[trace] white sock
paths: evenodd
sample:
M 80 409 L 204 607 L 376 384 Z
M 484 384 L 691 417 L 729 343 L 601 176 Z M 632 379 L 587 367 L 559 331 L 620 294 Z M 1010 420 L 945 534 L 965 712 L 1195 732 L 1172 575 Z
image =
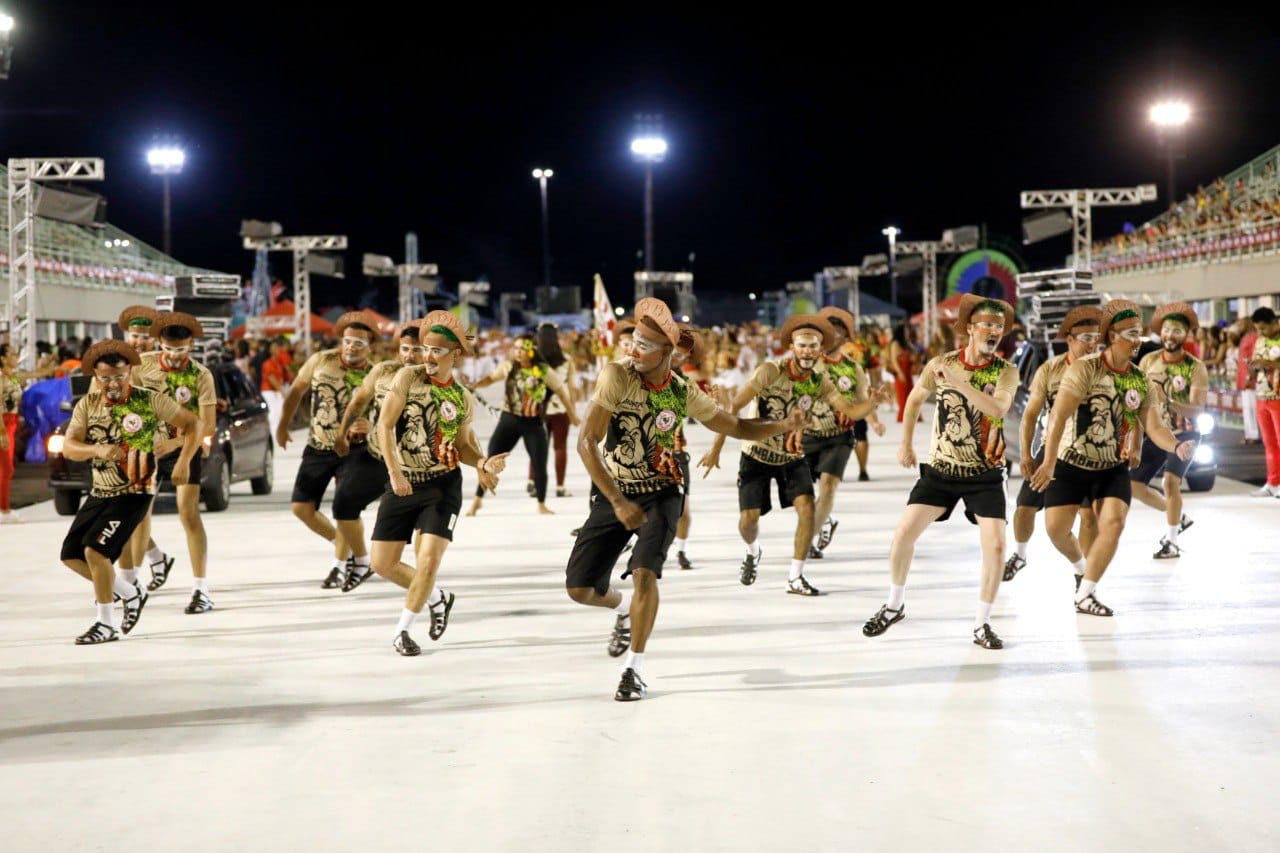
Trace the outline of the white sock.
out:
M 1094 592 L 1096 588 L 1097 582 L 1085 579 L 1081 581 L 1080 587 L 1077 593 L 1076 602 L 1082 601 Z
M 340 570 L 344 570 L 346 566 L 346 562 L 345 558 L 334 558 L 334 568 Z
M 798 579 L 803 575 L 803 571 L 805 564 L 805 560 L 801 559 L 800 560 L 792 559 L 789 580 L 794 581 Z
M 125 581 L 121 577 L 117 576 L 113 581 L 113 592 L 123 599 L 129 599 L 138 595 L 138 589 L 132 584 Z
M 444 596 L 442 588 L 436 585 L 428 597 L 427 602 L 427 607 L 433 607 L 439 604 L 443 601 Z
M 396 630 L 396 637 L 402 632 L 409 630 L 418 614 L 406 608 L 402 611 Z
M 354 560 L 355 564 L 363 568 L 370 568 L 370 557 L 366 555 L 359 557 L 355 557 Z
M 905 585 L 897 585 L 891 583 L 887 605 L 888 609 L 897 611 L 902 609 L 904 603 L 905 593 Z
M 1083 558 L 1072 564 L 1074 574 L 1078 576 L 1083 576 L 1086 568 L 1086 560 Z
M 202 577 L 194 578 L 193 589 L 208 595 L 209 589 L 207 578 Z
M 147 550 L 146 555 L 149 563 L 164 563 L 166 556 L 158 546 Z
M 625 618 L 629 618 L 632 595 L 631 591 L 620 591 L 621 599 L 620 604 L 613 608 L 613 611 Z
M 989 623 L 989 617 L 994 603 L 979 601 L 977 605 L 975 616 L 974 627 L 975 631 L 980 628 L 985 624 Z
M 1024 560 L 1026 559 L 1027 542 L 1015 542 L 1015 551 L 1016 555 Z
M 102 603 L 97 603 L 97 621 L 113 628 L 117 627 L 115 622 L 114 609 L 111 603 L 104 604 Z
M 641 675 L 644 656 L 644 653 L 639 653 L 632 651 L 628 651 L 623 668 L 623 669 L 630 668 L 634 670 L 637 675 Z
M 122 578 L 130 584 L 136 583 L 137 578 L 135 569 L 124 569 L 116 568 L 116 574 L 118 578 Z
M 758 540 L 747 544 L 747 551 L 753 558 L 757 558 L 760 556 L 761 550 Z
M 1179 532 L 1179 525 L 1174 525 L 1169 527 L 1168 526 L 1167 540 L 1172 544 L 1176 546 Z
M 673 544 L 677 552 L 686 552 L 687 557 L 687 539 L 681 539 L 677 538 L 673 540 Z

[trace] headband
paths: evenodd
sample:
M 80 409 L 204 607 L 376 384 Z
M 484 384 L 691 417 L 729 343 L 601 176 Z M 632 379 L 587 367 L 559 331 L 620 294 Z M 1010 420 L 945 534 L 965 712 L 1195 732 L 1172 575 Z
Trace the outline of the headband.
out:
M 460 344 L 459 340 L 453 331 L 446 327 L 441 325 L 433 325 L 427 330 L 431 333 L 440 334 L 456 344 Z

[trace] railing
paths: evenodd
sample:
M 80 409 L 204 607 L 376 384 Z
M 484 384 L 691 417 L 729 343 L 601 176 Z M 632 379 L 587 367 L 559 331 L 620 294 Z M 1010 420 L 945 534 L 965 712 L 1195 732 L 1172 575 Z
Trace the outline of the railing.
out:
M 1280 218 L 1245 223 L 1236 227 L 1195 232 L 1158 238 L 1145 246 L 1120 249 L 1105 247 L 1095 250 L 1093 256 L 1093 269 L 1097 275 L 1113 275 L 1136 274 L 1165 269 L 1182 268 L 1255 256 L 1271 255 L 1280 251 Z

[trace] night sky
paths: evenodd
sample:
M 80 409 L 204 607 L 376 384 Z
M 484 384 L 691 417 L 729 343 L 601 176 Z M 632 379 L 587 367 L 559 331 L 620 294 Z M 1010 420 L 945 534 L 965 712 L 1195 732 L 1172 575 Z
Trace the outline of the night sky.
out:
M 252 259 L 236 236 L 241 218 L 278 220 L 289 233 L 347 233 L 347 281 L 318 285 L 316 303 L 356 302 L 366 285 L 358 267 L 362 251 L 403 257 L 403 234 L 417 231 L 423 260 L 438 262 L 446 284 L 487 275 L 496 291 L 531 290 L 541 279 L 539 199 L 531 168 L 549 166 L 553 282 L 582 285 L 589 305 L 591 273 L 602 272 L 616 302 L 630 304 L 631 273 L 643 243 L 642 170 L 627 150 L 636 113 L 662 113 L 672 153 L 656 170 L 657 268 L 694 270 L 698 290 L 764 290 L 885 249 L 882 226 L 900 225 L 906 239 L 936 239 L 944 227 L 986 223 L 991 234 L 1018 239 L 1019 189 L 1158 183 L 1163 197 L 1165 169 L 1145 114 L 1148 103 L 1167 91 L 1187 98 L 1195 111 L 1178 180 L 1183 193 L 1280 143 L 1280 27 L 1253 18 L 1178 17 L 1167 6 L 1138 15 L 1093 12 L 1087 25 L 1070 24 L 1066 8 L 1049 20 L 944 18 L 929 22 L 861 21 L 858 30 L 831 19 L 694 19 L 656 8 L 621 17 L 491 13 L 466 21 L 440 6 L 409 19 L 372 3 L 316 18 L 245 4 L 127 4 L 41 2 L 6 5 L 17 21 L 11 79 L 0 82 L 0 135 L 5 156 L 103 156 L 109 220 L 154 245 L 160 245 L 160 181 L 148 173 L 143 152 L 155 137 L 176 136 L 188 149 L 187 171 L 174 181 L 174 254 L 186 263 L 249 275 Z M 1163 204 L 1097 215 L 1096 235 L 1155 215 Z M 1058 265 L 1070 247 L 1066 235 L 1024 251 L 1032 266 Z M 288 275 L 284 256 L 275 257 L 273 275 Z M 392 284 L 380 304 L 390 310 Z

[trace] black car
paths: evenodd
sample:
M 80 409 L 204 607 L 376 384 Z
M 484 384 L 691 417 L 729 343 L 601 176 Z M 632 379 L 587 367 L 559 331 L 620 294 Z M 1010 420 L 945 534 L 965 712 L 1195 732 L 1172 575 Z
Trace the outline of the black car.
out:
M 1043 341 L 1023 340 L 1012 355 L 1012 361 L 1019 369 L 1020 383 L 1011 408 L 1005 419 L 1006 458 L 1016 464 L 1021 459 L 1020 426 L 1026 409 L 1031 382 L 1037 369 L 1057 352 L 1050 352 L 1049 348 Z M 1204 412 L 1198 418 L 1198 427 L 1201 433 L 1201 439 L 1185 480 L 1188 491 L 1210 491 L 1215 483 L 1217 470 L 1216 453 L 1212 443 L 1216 420 L 1210 412 Z M 1035 441 L 1037 448 L 1043 438 L 1037 426 Z M 1159 483 L 1152 483 L 1153 487 L 1158 487 Z
M 268 495 L 273 489 L 273 441 L 270 431 L 267 405 L 253 383 L 230 361 L 214 361 L 207 364 L 213 376 L 218 402 L 215 433 L 204 441 L 211 446 L 210 455 L 202 461 L 201 499 L 209 511 L 224 511 L 229 505 L 231 484 L 249 479 L 254 495 Z M 63 422 L 47 440 L 48 459 L 51 471 L 48 485 L 53 493 L 55 509 L 60 515 L 74 515 L 91 486 L 90 463 L 68 460 L 61 452 L 63 438 L 68 422 Z M 63 404 L 68 410 L 87 391 L 92 376 L 75 374 L 71 377 L 73 398 L 71 404 Z M 174 487 L 167 477 L 161 477 L 159 492 L 174 492 Z

